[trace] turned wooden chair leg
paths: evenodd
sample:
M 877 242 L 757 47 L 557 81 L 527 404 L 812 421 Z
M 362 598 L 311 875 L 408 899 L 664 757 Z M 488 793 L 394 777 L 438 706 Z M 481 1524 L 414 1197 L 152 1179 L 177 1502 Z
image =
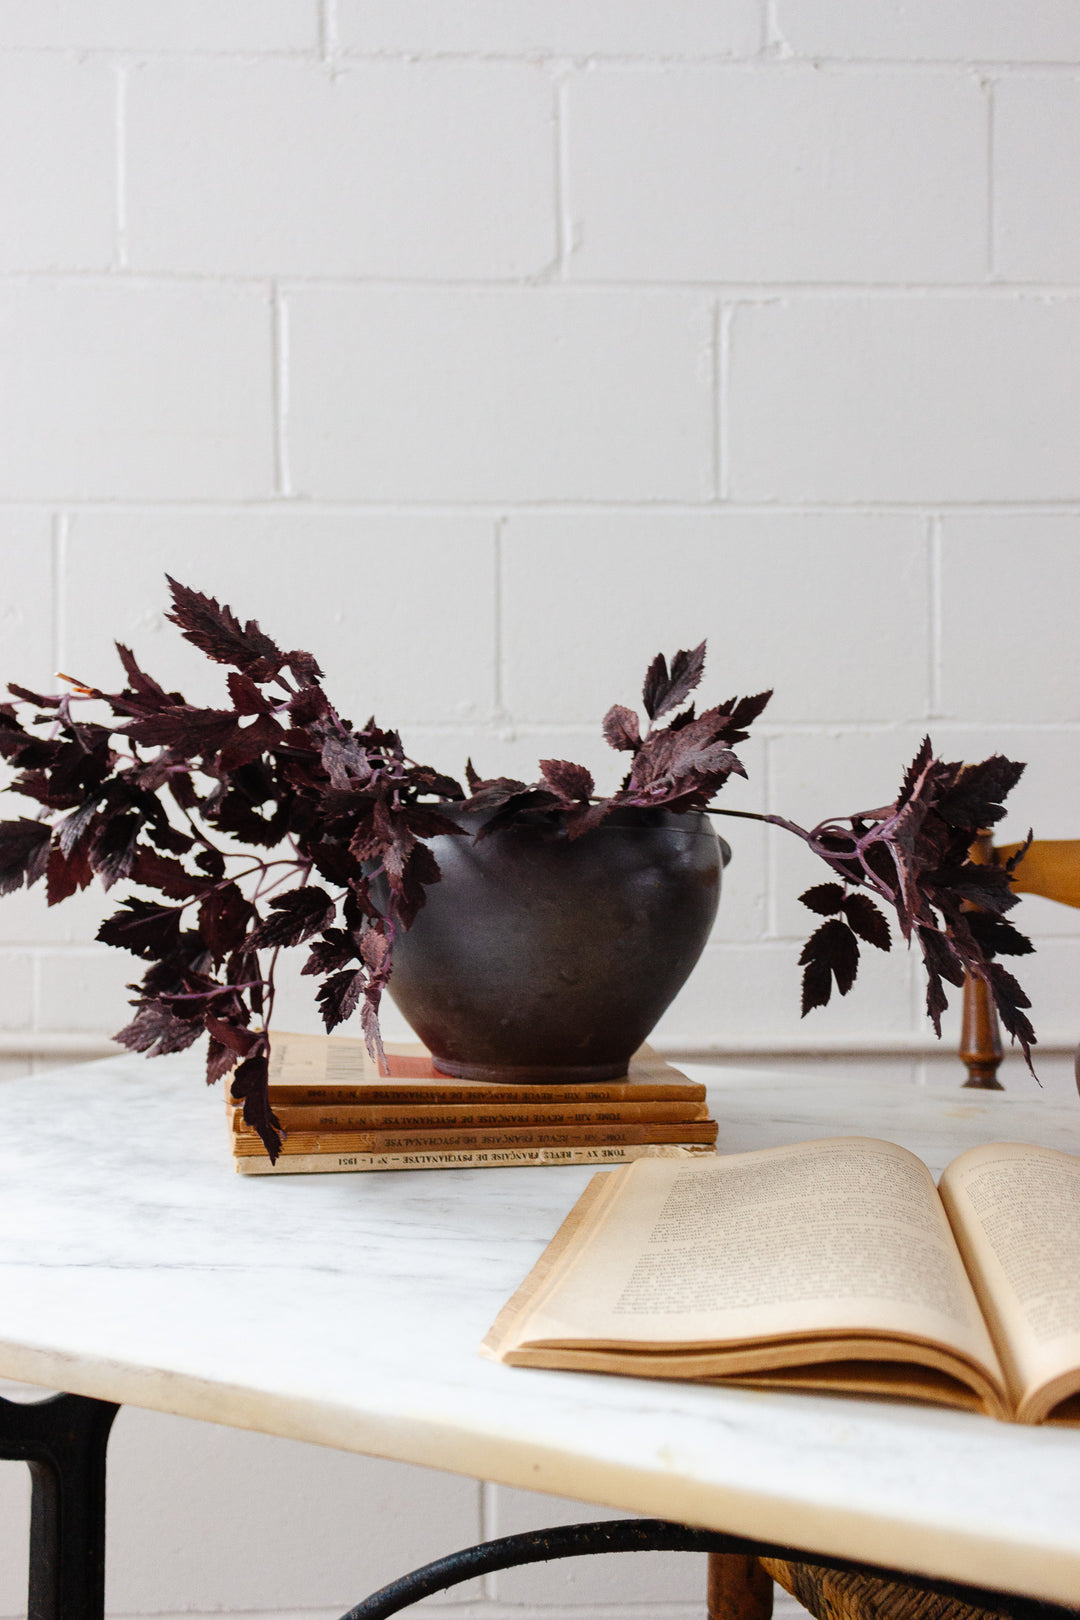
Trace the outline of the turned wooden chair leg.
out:
M 964 1084 L 966 1088 L 991 1089 L 1004 1089 L 996 1074 L 1004 1055 L 996 1009 L 986 984 L 969 973 L 964 982 L 962 1030 L 959 1055 L 968 1070 L 968 1077 Z
M 709 1620 L 770 1620 L 773 1609 L 773 1581 L 756 1557 L 735 1554 L 709 1553 L 708 1558 L 707 1608 Z
M 997 1070 L 1004 1057 L 996 1008 L 986 984 L 969 973 L 964 977 L 962 1027 L 959 1055 L 969 1073 L 964 1087 L 982 1089 L 1004 1089 L 997 1077 Z M 970 846 L 969 859 L 977 864 L 994 864 L 995 856 L 989 831 L 981 831 Z M 978 909 L 968 904 L 966 910 Z

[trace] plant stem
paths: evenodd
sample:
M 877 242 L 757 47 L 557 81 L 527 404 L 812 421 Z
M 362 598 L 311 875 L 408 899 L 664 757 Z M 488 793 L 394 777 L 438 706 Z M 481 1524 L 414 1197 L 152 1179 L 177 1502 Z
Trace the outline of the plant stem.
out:
M 795 834 L 805 841 L 809 841 L 812 835 L 795 823 L 777 815 L 734 810 L 711 806 L 704 806 L 705 813 L 712 815 L 726 816 L 741 819 L 750 819 L 763 823 L 778 826 Z
M 260 979 L 222 985 L 208 991 L 204 991 L 181 993 L 168 993 L 166 999 L 170 1002 L 196 1000 L 211 1000 L 227 994 L 265 985 L 266 981 Z
M 266 1050 L 269 1051 L 270 1036 L 269 1031 L 276 994 L 275 969 L 282 946 L 277 946 L 273 950 L 265 977 L 263 981 L 267 991 L 261 1022 L 261 1032 L 266 1042 Z M 298 888 L 301 889 L 306 886 L 311 876 L 311 865 L 309 861 Z
M 198 823 L 194 820 L 188 807 L 177 804 L 191 828 L 193 835 L 208 850 L 227 859 L 226 852 L 219 848 L 208 839 Z

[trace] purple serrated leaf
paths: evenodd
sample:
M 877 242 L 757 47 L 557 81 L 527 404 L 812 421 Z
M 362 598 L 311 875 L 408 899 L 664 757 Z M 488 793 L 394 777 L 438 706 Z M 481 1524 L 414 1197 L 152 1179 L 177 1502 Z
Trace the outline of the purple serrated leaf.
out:
M 603 735 L 610 746 L 615 750 L 635 752 L 641 745 L 638 717 L 633 711 L 622 705 L 613 705 L 605 715 L 602 725 Z
M 255 679 L 267 679 L 278 672 L 285 661 L 284 655 L 253 619 L 243 626 L 229 608 L 166 575 L 173 599 L 173 611 L 165 616 L 179 627 L 184 637 L 214 661 L 234 666 Z
M 247 937 L 247 946 L 253 950 L 297 945 L 331 925 L 335 917 L 336 904 L 323 889 L 311 886 L 290 891 L 271 899 L 269 904 L 275 914 L 262 920 Z
M 546 759 L 539 762 L 544 781 L 556 792 L 571 800 L 588 801 L 594 792 L 594 783 L 592 775 L 585 767 L 565 760 Z
M 862 940 L 887 953 L 891 948 L 891 937 L 887 920 L 867 894 L 860 892 L 849 894 L 842 900 L 842 909 L 849 925 Z
M 231 1084 L 231 1095 L 243 1101 L 243 1119 L 260 1137 L 272 1163 L 276 1162 L 280 1152 L 282 1141 L 280 1122 L 270 1106 L 268 1080 L 268 1051 L 263 1051 L 246 1058 L 235 1071 Z
M 316 997 L 326 1030 L 330 1031 L 349 1018 L 356 1009 L 364 989 L 365 977 L 363 970 L 359 968 L 336 973 L 323 984 Z
M 815 913 L 826 916 L 838 913 L 843 906 L 845 891 L 839 883 L 824 883 L 813 887 L 805 891 L 799 896 L 799 900 Z

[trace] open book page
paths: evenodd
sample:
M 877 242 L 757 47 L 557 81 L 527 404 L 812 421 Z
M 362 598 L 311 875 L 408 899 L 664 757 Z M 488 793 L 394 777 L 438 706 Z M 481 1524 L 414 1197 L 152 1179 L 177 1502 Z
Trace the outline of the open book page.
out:
M 982 1369 L 991 1385 L 1002 1386 L 1000 1367 L 931 1177 L 919 1160 L 895 1145 L 859 1138 L 841 1138 L 718 1158 L 700 1166 L 642 1162 L 597 1181 L 612 1183 L 590 1192 L 592 1207 L 575 1213 L 571 1238 L 562 1234 L 488 1337 L 488 1352 L 510 1360 L 534 1359 L 523 1346 L 568 1345 L 604 1347 L 606 1368 L 685 1376 L 731 1375 L 813 1362 L 815 1339 L 823 1358 L 889 1358 L 883 1338 L 930 1342 Z M 649 1350 L 665 1352 L 664 1365 L 633 1366 L 627 1356 Z M 714 1351 L 717 1345 L 730 1347 L 721 1370 Z M 558 1365 L 586 1365 L 563 1357 Z
M 1049 1148 L 1020 1144 L 992 1144 L 969 1150 L 950 1165 L 941 1179 L 941 1195 L 998 1346 L 1020 1421 L 1041 1421 L 1058 1403 L 1080 1392 L 1080 1159 Z M 1053 1415 L 1072 1421 L 1080 1419 L 1080 1410 L 1066 1408 Z

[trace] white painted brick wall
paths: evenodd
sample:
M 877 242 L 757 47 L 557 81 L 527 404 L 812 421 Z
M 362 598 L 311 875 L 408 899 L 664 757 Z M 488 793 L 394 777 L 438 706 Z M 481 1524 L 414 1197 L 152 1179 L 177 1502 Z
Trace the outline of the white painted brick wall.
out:
M 0 395 L 0 500 L 248 498 L 269 495 L 273 491 L 272 308 L 265 289 L 256 285 L 136 279 L 118 275 L 111 278 L 42 277 L 0 280 L 0 340 L 5 358 L 4 388 Z
M 0 0 L 0 642 L 4 676 L 47 685 L 57 667 L 108 686 L 114 635 L 199 701 L 215 702 L 222 680 L 163 622 L 165 570 L 215 594 L 321 658 L 346 712 L 402 724 L 416 756 L 529 776 L 538 756 L 580 757 L 611 783 L 620 769 L 597 730 L 610 701 L 633 701 L 651 654 L 710 637 L 709 694 L 777 688 L 727 803 L 813 819 L 888 799 L 926 729 L 950 758 L 1004 751 L 1030 761 L 1004 835 L 1080 833 L 1080 227 L 1080 9 L 1066 0 L 280 0 Z M 479 1536 L 579 1514 L 579 1507 L 133 1412 L 116 1432 L 110 1607 L 115 1614 L 335 1614 L 394 1571 Z M 872 953 L 850 998 L 800 1022 L 796 957 L 808 920 L 794 896 L 817 876 L 799 844 L 753 825 L 729 823 L 734 855 L 713 942 L 659 1033 L 696 1046 L 919 1041 L 923 990 L 910 957 Z M 0 901 L 0 1079 L 85 1053 L 125 1019 L 130 961 L 93 944 L 102 898 L 86 894 L 49 913 L 36 890 Z M 485 1619 L 700 1613 L 701 1574 L 691 1559 L 513 1574 L 435 1606 Z M 1040 950 L 1023 968 L 1050 1044 L 1076 1039 L 1080 938 L 1075 912 L 1029 900 L 1023 912 Z M 17 1464 L 0 1466 L 0 1617 L 20 1612 L 26 1484 Z M 239 1562 L 226 1496 L 275 1529 L 269 1564 Z M 930 1072 L 918 1052 L 878 1062 L 873 1083 L 910 1086 Z M 290 974 L 281 1000 L 290 1022 L 315 1027 L 309 982 Z M 1069 1085 L 1063 1056 L 1049 1056 L 1049 1081 Z
M 572 76 L 567 87 L 568 202 L 572 238 L 571 275 L 595 279 L 703 281 L 967 281 L 984 273 L 987 225 L 985 174 L 988 111 L 986 92 L 975 79 L 949 72 L 913 74 L 894 69 L 868 71 L 793 65 L 764 73 L 754 66 L 635 66 Z
M 579 500 L 652 502 L 708 500 L 714 480 L 713 313 L 706 297 L 661 291 L 572 289 L 547 285 L 535 288 L 371 288 L 286 290 L 289 373 L 286 450 L 290 487 L 299 495 L 342 500 L 465 502 Z
M 999 277 L 1021 281 L 1075 281 L 1080 267 L 1080 232 L 1071 203 L 1080 175 L 1080 115 L 1077 76 L 1017 75 L 1002 78 L 993 87 L 993 135 L 996 177 L 994 212 L 993 270 Z
M 466 5 L 447 5 L 441 0 L 340 0 L 337 16 L 337 40 L 346 53 L 591 58 L 597 56 L 669 60 L 680 57 L 742 57 L 756 55 L 763 41 L 764 17 L 758 0 L 657 0 L 472 0 Z
M 171 58 L 141 63 L 126 82 L 127 248 L 133 269 L 224 274 L 458 279 L 519 278 L 542 273 L 556 253 L 555 209 L 551 183 L 554 145 L 554 95 L 550 76 L 531 64 L 453 64 L 357 63 L 330 76 L 319 62 L 276 59 L 204 62 Z
M 613 690 L 632 703 L 639 696 L 642 645 L 675 646 L 696 615 L 715 624 L 708 678 L 717 700 L 776 687 L 767 713 L 770 724 L 877 720 L 887 708 L 897 715 L 925 715 L 929 698 L 928 543 L 925 526 L 915 514 L 727 512 L 720 505 L 711 512 L 511 517 L 502 534 L 502 596 L 505 633 L 503 700 L 521 721 L 583 722 L 604 712 Z M 847 611 L 847 592 L 837 593 L 836 580 L 857 581 L 864 557 L 890 557 L 888 617 Z M 589 648 L 590 657 L 568 667 L 554 661 L 534 627 L 549 622 L 560 623 L 572 644 Z M 776 671 L 785 665 L 795 678 L 777 684 Z
M 774 39 L 784 51 L 815 59 L 893 59 L 911 63 L 937 60 L 1011 64 L 1017 62 L 1077 63 L 1080 59 L 1080 17 L 1068 0 L 1038 0 L 1034 5 L 1017 4 L 1012 0 L 952 0 L 945 6 L 937 0 L 776 0 Z
M 72 516 L 65 535 L 60 604 L 63 622 L 59 667 L 107 690 L 118 669 L 112 638 L 140 646 L 149 667 L 197 701 L 220 705 L 225 699 L 225 669 L 200 658 L 165 619 L 169 594 L 161 590 L 165 573 L 193 582 L 218 599 L 244 604 L 244 616 L 280 625 L 290 646 L 313 647 L 344 712 L 360 723 L 373 711 L 397 725 L 490 725 L 495 707 L 496 528 L 485 513 L 343 513 L 281 503 L 273 510 L 86 509 Z M 108 627 L 80 609 L 102 586 L 108 580 Z M 390 645 L 404 645 L 418 629 L 423 635 L 422 656 L 406 659 L 392 657 Z M 256 557 L 274 558 L 274 568 L 261 576 L 251 566 Z M 414 603 L 417 591 L 424 601 L 418 622 Z
M 799 296 L 736 309 L 732 322 L 728 410 L 729 488 L 734 498 L 748 501 L 936 503 L 1074 501 L 1080 498 L 1080 464 L 1075 453 L 1080 426 L 1080 301 L 1073 297 L 903 294 L 841 299 Z
M 3 0 L 2 19 L 4 48 L 32 47 L 120 53 L 141 52 L 255 53 L 263 54 L 290 51 L 312 54 L 319 48 L 320 28 L 319 0 L 186 0 L 182 5 L 163 0 L 148 5 L 145 0 Z
M 942 653 L 938 709 L 950 721 L 1068 724 L 1077 720 L 1080 662 L 1067 614 L 1051 607 L 1050 592 L 1056 593 L 1060 604 L 1080 602 L 1080 522 L 1076 515 L 1023 512 L 950 514 L 940 520 L 940 597 Z M 1022 615 L 1012 627 L 1006 627 L 993 655 L 987 657 L 986 631 L 1002 601 L 1022 589 L 1027 575 L 1040 582 L 1044 611 Z M 1063 776 L 1074 781 L 1075 762 L 1065 748 L 1058 772 L 1044 773 L 1040 786 L 1047 809 Z M 1034 680 L 1017 679 L 1024 667 L 1038 672 Z M 1037 800 L 1029 813 L 1040 814 Z
M 47 53 L 31 57 L 8 54 L 0 60 L 0 215 L 5 225 L 0 237 L 0 271 L 107 270 L 113 262 L 116 220 L 116 69 L 106 60 L 85 61 Z

